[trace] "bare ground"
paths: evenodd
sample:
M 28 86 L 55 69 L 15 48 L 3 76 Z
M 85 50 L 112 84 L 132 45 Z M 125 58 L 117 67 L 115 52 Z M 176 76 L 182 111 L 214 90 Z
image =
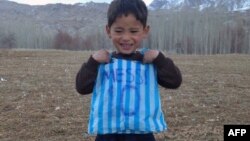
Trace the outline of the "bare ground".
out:
M 91 52 L 55 51 L 57 50 L 0 50 L 0 140 L 3 141 L 66 141 L 89 141 L 95 139 L 86 134 L 90 101 L 91 95 L 83 96 L 79 95 L 75 90 L 75 76 L 83 62 L 87 60 Z M 168 90 L 161 88 L 163 110 L 170 129 L 165 133 L 155 134 L 158 141 L 172 140 L 195 141 L 208 141 L 223 140 L 223 125 L 228 124 L 250 124 L 250 55 L 242 55 L 234 54 L 232 55 L 191 56 L 185 55 L 170 55 L 181 70 L 183 75 L 183 85 L 177 90 Z

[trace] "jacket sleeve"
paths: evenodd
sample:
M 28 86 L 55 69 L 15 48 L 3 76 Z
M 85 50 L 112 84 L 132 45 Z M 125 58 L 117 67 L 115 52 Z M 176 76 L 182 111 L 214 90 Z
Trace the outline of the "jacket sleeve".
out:
M 156 67 L 157 71 L 157 75 L 158 83 L 162 86 L 166 88 L 175 89 L 179 87 L 181 85 L 182 81 L 182 76 L 180 71 L 178 67 L 176 66 L 172 60 L 172 59 L 166 57 L 160 52 L 156 59 L 153 62 L 153 63 Z
M 91 56 L 86 63 L 83 64 L 76 76 L 76 89 L 78 93 L 83 94 L 88 94 L 92 93 L 95 83 L 97 77 L 98 69 L 99 66 L 101 64 L 99 63 L 95 60 L 94 60 L 92 56 Z

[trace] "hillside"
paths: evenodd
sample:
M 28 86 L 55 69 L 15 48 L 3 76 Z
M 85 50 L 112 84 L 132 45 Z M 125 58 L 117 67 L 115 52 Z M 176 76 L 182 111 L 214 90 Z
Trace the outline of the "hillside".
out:
M 148 8 L 156 10 L 158 9 L 162 9 L 181 10 L 192 9 L 196 9 L 201 11 L 209 9 L 213 9 L 217 11 L 223 10 L 228 12 L 241 11 L 243 12 L 247 10 L 250 10 L 250 0 L 153 0 L 153 1 Z
M 51 4 L 40 6 L 33 6 L 15 3 L 5 0 L 0 0 L 0 48 L 18 48 L 41 49 L 53 49 L 76 50 L 87 50 L 108 49 L 112 48 L 111 42 L 105 32 L 106 18 L 106 12 L 108 7 L 108 3 L 97 3 L 91 2 L 83 4 L 80 3 L 72 5 L 60 4 Z M 171 52 L 177 54 L 228 54 L 233 53 L 250 54 L 250 10 L 236 11 L 217 10 L 221 8 L 215 7 L 200 11 L 198 8 L 188 8 L 183 10 L 163 9 L 149 11 L 148 23 L 151 27 L 149 36 L 141 46 L 149 48 L 154 48 Z M 180 2 L 191 1 L 186 3 L 196 4 L 190 0 L 179 0 Z M 159 0 L 165 2 L 170 0 Z M 200 2 L 206 2 L 206 0 Z
M 87 60 L 91 52 L 75 51 L 41 50 L 0 50 L 0 123 L 0 140 L 35 141 L 83 140 L 86 141 L 93 141 L 94 138 L 86 135 L 90 100 L 91 95 L 82 96 L 78 94 L 75 89 L 75 76 L 83 62 Z M 250 98 L 250 66 L 250 55 L 230 54 L 232 55 L 197 55 L 193 56 L 185 55 L 169 55 L 179 67 L 183 76 L 183 82 L 181 86 L 178 90 L 170 90 L 161 88 L 161 97 L 164 114 L 168 122 L 169 129 L 167 133 L 156 134 L 157 141 L 163 141 L 166 139 L 170 141 L 181 140 L 223 140 L 223 125 L 228 124 L 250 124 L 249 114 Z
M 73 5 L 61 4 L 51 4 L 39 6 L 34 6 L 16 3 L 5 0 L 0 0 L 0 20 L 8 23 L 9 22 L 14 21 L 18 23 L 27 20 L 32 24 L 37 24 L 41 28 L 45 30 L 50 30 L 55 31 L 60 30 L 64 30 L 70 33 L 83 32 L 89 29 L 90 24 L 92 28 L 103 24 L 106 20 L 106 12 L 108 7 L 108 3 L 97 3 L 89 2 L 85 4 L 77 4 Z

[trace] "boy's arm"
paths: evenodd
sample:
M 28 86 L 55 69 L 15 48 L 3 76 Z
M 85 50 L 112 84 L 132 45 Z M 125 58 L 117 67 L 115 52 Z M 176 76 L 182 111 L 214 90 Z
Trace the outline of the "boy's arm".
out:
M 156 66 L 157 70 L 157 75 L 158 83 L 162 86 L 166 88 L 176 89 L 177 88 L 181 85 L 182 81 L 182 78 L 181 73 L 177 66 L 175 66 L 174 62 L 169 58 L 166 57 L 160 52 L 158 56 L 154 59 L 153 64 Z
M 98 67 L 100 63 L 98 62 L 91 56 L 86 63 L 84 63 L 79 71 L 76 76 L 76 89 L 78 93 L 83 94 L 88 94 L 92 92 L 95 84 L 95 79 L 96 81 L 98 71 Z

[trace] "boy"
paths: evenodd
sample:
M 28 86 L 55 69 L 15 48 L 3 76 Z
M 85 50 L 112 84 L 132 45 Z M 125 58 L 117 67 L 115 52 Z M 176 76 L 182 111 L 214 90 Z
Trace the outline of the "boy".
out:
M 166 58 L 162 53 L 157 50 L 147 50 L 143 52 L 138 50 L 143 39 L 147 37 L 149 30 L 147 23 L 148 12 L 145 3 L 141 0 L 113 0 L 110 5 L 107 13 L 108 19 L 108 23 L 106 27 L 107 34 L 112 41 L 116 51 L 111 53 L 105 50 L 100 50 L 91 55 L 88 61 L 83 64 L 76 77 L 76 89 L 81 94 L 88 94 L 93 92 L 91 105 L 90 116 L 88 131 L 91 134 L 97 134 L 96 141 L 156 141 L 152 133 L 161 132 L 167 129 L 167 128 L 161 108 L 159 93 L 157 83 L 164 87 L 174 89 L 179 87 L 182 81 L 181 73 L 170 58 Z

